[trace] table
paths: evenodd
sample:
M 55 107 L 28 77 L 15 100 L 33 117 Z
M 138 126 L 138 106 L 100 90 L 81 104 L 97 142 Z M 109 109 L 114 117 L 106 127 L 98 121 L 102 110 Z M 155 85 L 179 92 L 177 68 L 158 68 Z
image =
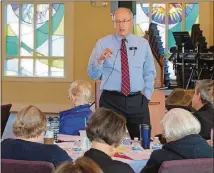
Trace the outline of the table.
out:
M 143 151 L 142 154 L 144 154 L 145 157 L 143 159 L 139 160 L 132 160 L 124 159 L 116 157 L 113 157 L 113 159 L 121 161 L 130 165 L 135 172 L 135 173 L 139 173 L 146 164 L 149 158 L 149 154 L 145 154 Z M 12 123 L 14 120 L 16 115 L 15 114 L 11 114 L 8 121 L 4 132 L 1 140 L 3 140 L 9 138 L 16 138 L 14 134 L 13 135 L 12 127 Z M 74 155 L 74 154 L 71 149 L 72 149 L 72 142 L 66 142 L 62 143 L 58 143 L 57 145 L 58 145 L 66 151 L 72 158 L 79 157 L 84 154 L 82 153 L 78 154 Z M 80 136 L 61 135 L 60 136 L 59 134 L 59 139 L 66 140 L 81 140 Z
M 130 151 L 131 154 L 134 159 L 134 160 L 125 159 L 117 157 L 112 157 L 112 159 L 120 161 L 128 164 L 131 166 L 135 173 L 139 173 L 146 164 L 150 156 L 151 152 L 151 150 L 144 150 L 140 151 Z M 57 145 L 66 151 L 71 158 L 73 159 L 77 159 L 77 158 L 82 156 L 83 155 L 85 151 L 79 152 L 74 151 L 73 152 L 72 147 L 74 143 L 75 142 L 64 142 L 62 143 L 58 143 Z M 74 136 L 58 134 L 58 139 L 66 141 L 76 141 L 81 140 L 81 137 L 79 136 Z

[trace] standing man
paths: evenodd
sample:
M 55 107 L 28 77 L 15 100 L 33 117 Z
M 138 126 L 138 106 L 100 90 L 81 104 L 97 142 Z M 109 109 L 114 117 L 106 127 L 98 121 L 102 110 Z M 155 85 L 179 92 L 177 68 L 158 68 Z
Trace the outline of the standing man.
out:
M 150 118 L 148 106 L 148 102 L 151 98 L 154 88 L 154 79 L 156 75 L 154 62 L 150 47 L 147 41 L 143 38 L 131 34 L 133 27 L 133 14 L 129 9 L 123 8 L 118 8 L 113 15 L 113 22 L 116 33 L 112 35 L 109 35 L 98 40 L 91 54 L 88 65 L 88 74 L 93 80 L 100 78 L 102 79 L 100 88 L 103 92 L 100 98 L 100 107 L 104 107 L 113 110 L 118 113 L 125 116 L 127 121 L 127 127 L 132 138 L 139 137 L 139 124 L 150 124 Z

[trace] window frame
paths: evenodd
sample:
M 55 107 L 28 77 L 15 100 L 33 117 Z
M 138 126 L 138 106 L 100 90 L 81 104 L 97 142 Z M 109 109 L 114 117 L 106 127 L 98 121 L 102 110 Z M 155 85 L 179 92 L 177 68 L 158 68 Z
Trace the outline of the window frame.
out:
M 42 1 L 33 1 L 27 0 L 25 1 L 12 1 L 2 2 L 2 8 L 1 12 L 2 18 L 2 23 L 1 27 L 2 33 L 1 38 L 2 36 L 2 45 L 1 54 L 2 58 L 1 65 L 2 69 L 1 74 L 2 72 L 2 80 L 5 81 L 19 81 L 46 82 L 69 82 L 73 81 L 73 71 L 74 71 L 73 67 L 74 43 L 74 4 L 69 5 L 69 10 L 68 10 L 67 10 L 68 6 L 67 2 L 61 1 L 54 1 L 54 2 L 50 0 Z M 12 57 L 20 59 L 29 59 L 27 58 L 33 59 L 35 65 L 35 60 L 38 59 L 63 59 L 64 61 L 64 77 L 53 77 L 49 76 L 45 77 L 29 76 L 31 77 L 25 76 L 7 76 L 3 74 L 5 73 L 4 68 L 5 60 L 7 59 L 6 52 L 6 43 L 5 45 L 6 40 L 5 33 L 6 35 L 5 24 L 5 7 L 9 4 L 35 4 L 33 5 L 40 4 L 53 4 L 55 3 L 64 4 L 64 23 L 69 22 L 69 25 L 72 26 L 72 31 L 70 31 L 70 28 L 66 28 L 64 25 L 64 56 L 60 58 L 61 57 L 53 56 L 45 56 L 46 58 L 39 56 L 37 56 L 33 55 L 32 57 L 28 56 L 10 56 Z M 71 18 L 69 15 L 69 19 L 68 21 L 66 15 L 67 11 L 70 11 L 68 12 L 72 14 Z M 72 38 L 73 39 L 67 39 L 67 35 Z M 49 27 L 51 23 L 49 21 Z M 34 64 L 34 69 L 32 70 L 35 70 L 35 66 Z M 35 25 L 35 21 L 34 19 L 34 23 Z M 35 45 L 35 41 L 34 39 L 34 43 Z M 35 12 L 35 7 L 34 10 Z M 50 31 L 49 34 L 50 36 Z

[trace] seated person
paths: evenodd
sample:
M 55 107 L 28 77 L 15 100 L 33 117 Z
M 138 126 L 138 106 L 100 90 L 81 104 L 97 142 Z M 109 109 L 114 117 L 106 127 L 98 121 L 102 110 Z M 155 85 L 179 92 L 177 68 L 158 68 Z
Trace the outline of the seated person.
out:
M 214 81 L 206 79 L 204 80 L 202 80 L 196 83 L 195 92 L 192 99 L 192 106 L 196 111 L 193 115 L 198 119 L 201 124 L 201 130 L 199 134 L 200 135 L 205 139 L 208 140 L 210 139 L 211 130 L 214 126 L 214 99 L 213 101 L 214 93 Z M 166 140 L 162 134 L 158 134 L 160 135 L 155 135 L 158 137 L 162 144 L 166 143 Z
M 103 173 L 103 172 L 96 163 L 92 160 L 86 157 L 81 157 L 77 159 L 74 163 L 70 162 L 66 162 L 62 164 L 56 169 L 55 173 Z
M 69 98 L 71 101 L 73 108 L 71 109 L 60 112 L 60 122 L 59 133 L 64 134 L 73 135 L 77 135 L 79 134 L 79 130 L 84 130 L 88 119 L 92 113 L 89 102 L 91 97 L 91 86 L 88 82 L 79 80 L 72 83 L 68 91 L 69 95 Z
M 15 120 L 13 124 L 13 133 L 18 138 L 14 139 L 6 139 L 2 141 L 1 146 L 1 158 L 4 159 L 24 160 L 31 161 L 45 161 L 53 163 L 56 166 L 61 163 L 65 161 L 71 161 L 71 159 L 65 151 L 56 145 L 43 144 L 43 138 L 46 128 L 46 117 L 39 109 L 31 105 L 24 108 L 19 112 L 17 114 Z
M 206 158 L 213 158 L 213 148 L 208 144 L 206 140 L 201 137 L 198 133 L 200 132 L 201 127 L 199 122 L 189 111 L 179 108 L 175 108 L 166 113 L 162 121 L 163 130 L 167 143 L 163 145 L 162 149 L 157 150 L 153 151 L 145 167 L 141 171 L 141 173 L 158 173 L 159 169 L 161 165 L 164 161 L 177 160 L 189 159 Z
M 197 83 L 196 84 L 195 91 L 194 95 L 192 99 L 192 107 L 197 110 L 194 114 L 194 116 L 198 119 L 201 124 L 201 130 L 199 134 L 200 135 L 205 139 L 209 141 L 210 137 L 211 130 L 214 126 L 214 99 L 213 101 L 214 94 L 214 81 L 212 80 L 202 80 Z
M 126 173 L 134 173 L 134 172 L 131 167 L 127 164 L 119 161 L 114 160 L 110 157 L 112 157 L 114 153 L 114 149 L 120 144 L 125 134 L 126 128 L 126 121 L 124 117 L 120 115 L 119 115 L 111 110 L 103 108 L 98 108 L 88 121 L 86 130 L 88 138 L 92 142 L 92 146 L 90 150 L 89 150 L 83 155 L 91 159 L 96 163 L 97 163 L 104 173 L 119 173 L 117 172 Z

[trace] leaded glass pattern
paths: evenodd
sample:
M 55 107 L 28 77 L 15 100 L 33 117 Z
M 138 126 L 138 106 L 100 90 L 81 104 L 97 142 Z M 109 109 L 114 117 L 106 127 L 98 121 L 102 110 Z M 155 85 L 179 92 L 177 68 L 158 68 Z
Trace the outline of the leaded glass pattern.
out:
M 49 4 L 41 4 L 33 3 L 31 4 L 7 4 L 5 7 L 5 41 L 6 42 L 5 51 L 4 75 L 7 76 L 35 77 L 55 77 L 59 78 L 64 77 L 64 4 L 59 4 L 55 3 Z

